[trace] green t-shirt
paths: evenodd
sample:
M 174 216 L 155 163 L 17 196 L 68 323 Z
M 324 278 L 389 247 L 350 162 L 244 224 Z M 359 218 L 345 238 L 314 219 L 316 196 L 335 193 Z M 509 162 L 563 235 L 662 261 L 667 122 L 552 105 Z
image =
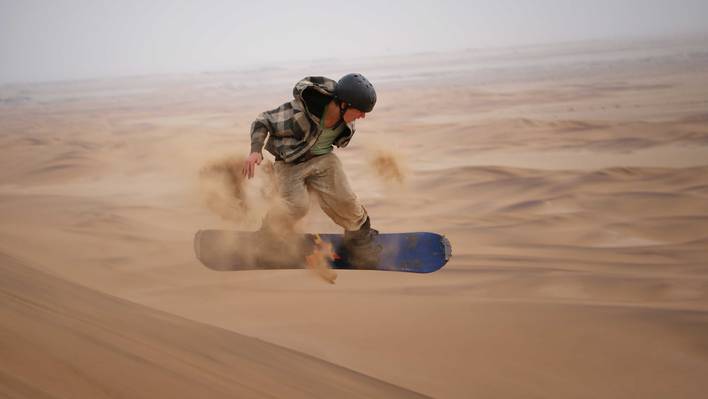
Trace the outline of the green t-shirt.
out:
M 328 153 L 333 150 L 333 142 L 341 132 L 344 127 L 345 123 L 341 123 L 334 129 L 329 129 L 324 127 L 324 120 L 325 122 L 324 111 L 321 119 L 320 126 L 322 128 L 322 132 L 314 145 L 311 149 L 311 152 L 315 155 L 323 155 Z

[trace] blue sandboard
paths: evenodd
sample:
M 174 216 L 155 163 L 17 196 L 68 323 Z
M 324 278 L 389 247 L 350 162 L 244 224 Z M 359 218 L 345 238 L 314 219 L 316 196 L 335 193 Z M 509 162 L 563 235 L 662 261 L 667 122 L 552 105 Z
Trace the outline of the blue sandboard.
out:
M 195 234 L 194 243 L 196 257 L 208 268 L 221 271 L 287 269 L 298 269 L 305 268 L 307 255 L 311 254 L 315 247 L 315 234 L 305 234 L 281 243 L 265 242 L 258 232 L 218 230 L 200 230 Z M 451 256 L 451 247 L 449 241 L 442 235 L 429 232 L 409 232 L 378 234 L 376 241 L 382 248 L 380 260 L 378 265 L 364 267 L 350 263 L 347 251 L 341 246 L 343 234 L 319 234 L 322 241 L 330 244 L 339 258 L 329 262 L 332 269 L 374 270 L 425 273 L 433 272 L 444 266 Z

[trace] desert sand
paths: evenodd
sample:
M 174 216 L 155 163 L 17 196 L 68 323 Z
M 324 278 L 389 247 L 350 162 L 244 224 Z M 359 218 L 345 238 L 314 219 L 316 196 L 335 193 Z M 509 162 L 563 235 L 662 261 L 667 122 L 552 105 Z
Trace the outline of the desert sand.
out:
M 416 397 L 696 398 L 708 392 L 708 147 L 708 39 L 676 38 L 647 41 L 588 42 L 349 60 L 328 60 L 249 70 L 0 86 L 0 394 L 11 397 Z M 248 153 L 250 124 L 257 114 L 289 100 L 294 82 L 307 75 L 337 76 L 359 70 L 375 83 L 380 97 L 375 111 L 362 120 L 349 147 L 337 150 L 353 186 L 380 232 L 433 230 L 449 237 L 454 256 L 444 269 L 428 275 L 365 271 L 338 271 L 337 284 L 328 284 L 308 270 L 215 272 L 201 266 L 192 253 L 192 235 L 200 228 L 256 229 L 268 205 L 262 196 L 269 173 L 263 164 L 252 181 L 235 183 L 241 196 L 213 197 L 233 189 L 228 180 L 205 182 L 201 170 L 216 163 L 236 163 Z M 333 233 L 340 230 L 314 205 L 300 229 Z

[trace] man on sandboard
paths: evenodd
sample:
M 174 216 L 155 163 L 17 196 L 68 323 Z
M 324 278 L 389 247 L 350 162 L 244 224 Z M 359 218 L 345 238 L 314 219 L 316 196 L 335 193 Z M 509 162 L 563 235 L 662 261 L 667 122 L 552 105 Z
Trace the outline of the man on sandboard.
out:
M 261 232 L 271 232 L 278 237 L 281 229 L 291 227 L 306 214 L 309 208 L 309 190 L 316 192 L 322 209 L 334 222 L 345 230 L 342 244 L 348 254 L 349 262 L 363 267 L 377 264 L 382 247 L 374 242 L 378 231 L 372 228 L 369 216 L 350 186 L 341 162 L 332 150 L 334 146 L 341 148 L 346 147 L 355 133 L 354 122 L 373 110 L 377 97 L 373 86 L 362 74 L 350 73 L 336 81 L 323 77 L 305 77 L 294 86 L 292 100 L 272 110 L 261 113 L 253 123 L 251 129 L 251 150 L 243 168 L 243 174 L 250 179 L 263 159 L 262 147 L 275 156 L 274 168 L 276 183 L 285 205 L 285 210 L 271 210 L 265 218 Z

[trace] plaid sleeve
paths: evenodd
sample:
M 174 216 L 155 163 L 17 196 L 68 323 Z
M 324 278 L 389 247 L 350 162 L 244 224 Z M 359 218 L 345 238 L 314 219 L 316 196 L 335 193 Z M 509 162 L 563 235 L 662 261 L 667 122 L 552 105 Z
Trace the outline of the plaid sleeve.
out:
M 271 111 L 267 111 L 260 114 L 252 124 L 251 127 L 250 138 L 251 136 L 251 153 L 258 152 L 256 153 L 261 153 L 266 139 L 269 131 L 272 131 L 272 127 L 267 114 Z

